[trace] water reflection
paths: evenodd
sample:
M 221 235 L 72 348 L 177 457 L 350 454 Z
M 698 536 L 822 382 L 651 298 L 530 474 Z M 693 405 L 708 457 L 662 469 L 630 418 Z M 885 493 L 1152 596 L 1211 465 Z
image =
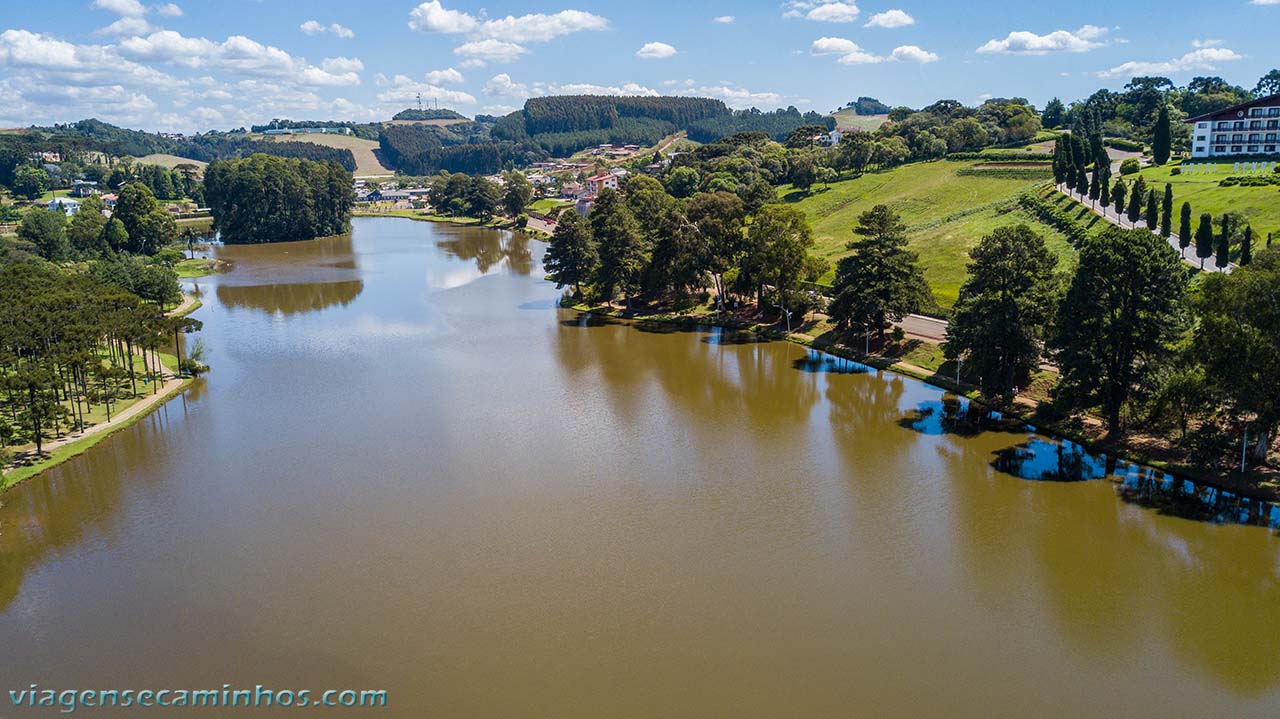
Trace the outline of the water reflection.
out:
M 216 297 L 225 307 L 258 310 L 272 314 L 291 315 L 310 312 L 316 312 L 335 305 L 344 306 L 354 301 L 364 289 L 363 279 L 350 281 L 276 284 L 260 285 L 240 285 L 221 283 L 216 286 Z
M 271 243 L 264 245 L 222 245 L 217 248 L 217 257 L 237 264 L 236 271 L 217 277 L 216 296 L 225 307 L 257 310 L 272 314 L 292 315 L 317 312 L 332 306 L 346 306 L 355 300 L 364 289 L 364 282 L 350 234 L 302 242 Z
M 999 471 L 1023 479 L 1036 481 L 1072 482 L 1097 479 L 1113 473 L 1116 468 L 1114 462 L 1109 463 L 1104 456 L 1094 456 L 1078 445 L 1068 441 L 1034 437 L 1018 445 L 998 451 L 992 466 Z
M 1018 432 L 1025 431 L 1026 427 L 1021 421 L 1005 417 L 1002 413 L 955 394 L 945 393 L 938 399 L 924 402 L 900 419 L 899 425 L 926 435 L 952 434 L 962 436 L 973 436 L 989 431 Z
M 487 274 L 494 268 L 504 264 L 513 274 L 528 275 L 534 270 L 535 265 L 527 236 L 521 233 L 500 231 L 480 231 L 469 229 L 457 234 L 449 235 L 437 242 L 436 246 L 451 257 L 472 262 L 481 274 Z

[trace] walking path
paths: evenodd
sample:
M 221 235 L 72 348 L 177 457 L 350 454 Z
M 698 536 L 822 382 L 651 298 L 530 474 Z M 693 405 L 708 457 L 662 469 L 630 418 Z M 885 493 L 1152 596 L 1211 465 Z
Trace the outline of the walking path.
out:
M 176 374 L 165 375 L 165 365 L 161 362 L 159 376 L 165 381 L 157 388 L 153 388 L 153 393 L 135 402 L 112 416 L 110 420 L 91 425 L 78 432 L 44 442 L 42 447 L 44 454 L 48 455 L 63 447 L 91 436 L 109 432 L 129 422 L 132 418 L 145 413 L 166 400 L 187 380 Z M 195 295 L 184 294 L 183 302 L 165 314 L 171 316 L 183 313 L 197 301 Z M 5 469 L 12 468 L 27 460 L 36 458 L 35 448 L 15 455 Z
M 1103 208 L 1096 206 L 1096 201 L 1091 200 L 1087 195 L 1071 191 L 1064 184 L 1055 186 L 1057 190 L 1075 201 L 1112 224 L 1125 229 L 1148 229 L 1144 220 L 1137 222 L 1130 222 L 1127 217 L 1111 208 Z M 1167 240 L 1172 248 L 1177 250 L 1186 264 L 1208 272 L 1232 272 L 1236 267 L 1235 263 L 1230 263 L 1224 268 L 1217 268 L 1211 257 L 1202 264 L 1200 258 L 1187 256 L 1185 250 L 1180 247 L 1180 237 L 1176 234 L 1171 234 Z M 1187 247 L 1194 248 L 1194 240 Z

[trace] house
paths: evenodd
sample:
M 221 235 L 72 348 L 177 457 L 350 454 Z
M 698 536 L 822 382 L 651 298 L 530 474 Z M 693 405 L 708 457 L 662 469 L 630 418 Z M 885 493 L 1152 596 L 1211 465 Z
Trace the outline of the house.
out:
M 112 210 L 116 205 L 118 194 L 110 193 L 100 196 L 108 210 Z
M 613 175 L 619 178 L 625 177 L 629 174 L 628 170 L 622 167 L 614 167 L 609 170 L 609 174 Z
M 606 188 L 616 190 L 619 188 L 619 178 L 615 175 L 606 173 L 591 177 L 586 179 L 586 186 L 587 194 L 592 195 L 597 195 Z
M 1192 158 L 1226 157 L 1245 155 L 1276 154 L 1280 149 L 1280 93 L 1195 117 L 1185 121 L 1192 126 Z
M 72 185 L 71 192 L 75 197 L 83 198 L 97 193 L 97 183 L 91 181 L 75 180 Z
M 540 173 L 535 173 L 528 176 L 527 178 L 531 185 L 537 186 L 554 184 L 554 178 Z
M 572 182 L 563 184 L 561 191 L 561 196 L 570 199 L 576 199 L 585 193 L 585 188 L 582 183 Z
M 396 190 L 379 190 L 371 194 L 370 201 L 400 202 L 405 201 L 409 201 L 412 197 L 408 191 Z
M 47 209 L 54 211 L 60 211 L 69 217 L 74 215 L 80 210 L 80 204 L 77 200 L 67 197 L 58 197 L 53 199 L 46 205 Z

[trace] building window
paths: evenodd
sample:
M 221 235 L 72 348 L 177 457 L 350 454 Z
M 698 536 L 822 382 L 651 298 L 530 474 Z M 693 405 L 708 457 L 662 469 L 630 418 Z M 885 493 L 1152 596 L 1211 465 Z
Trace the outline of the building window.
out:
M 1226 152 L 1226 147 L 1224 146 L 1215 146 L 1214 148 L 1214 152 L 1217 153 L 1222 153 Z
M 1231 145 L 1231 152 L 1235 153 L 1239 153 L 1243 151 L 1241 146 L 1237 145 L 1233 145 L 1232 147 Z
M 1196 137 L 1197 142 L 1198 141 L 1202 141 L 1206 140 L 1206 136 L 1202 135 Z
M 1198 128 L 1202 129 L 1206 129 L 1209 125 L 1209 123 L 1207 122 L 1202 122 L 1198 123 Z
M 1274 145 L 1269 145 L 1267 146 L 1266 147 L 1266 152 L 1275 152 L 1276 150 L 1276 146 Z
M 1266 134 L 1265 141 L 1270 142 L 1275 142 L 1277 139 L 1277 135 L 1274 133 Z
M 1254 153 L 1258 152 L 1259 150 L 1259 146 L 1255 145 L 1252 145 L 1248 146 L 1247 152 Z
M 1268 109 L 1267 117 L 1280 117 L 1280 107 L 1273 107 Z

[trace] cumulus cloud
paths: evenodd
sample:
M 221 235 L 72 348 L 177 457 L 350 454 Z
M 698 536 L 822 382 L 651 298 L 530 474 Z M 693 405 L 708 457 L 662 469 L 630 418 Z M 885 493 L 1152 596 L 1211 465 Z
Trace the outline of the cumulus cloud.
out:
M 482 64 L 489 62 L 498 63 L 511 63 L 528 53 L 528 49 L 519 44 L 492 39 L 486 39 L 464 43 L 453 50 L 454 54 Z
M 1156 62 L 1131 61 L 1097 73 L 1098 77 L 1105 78 L 1150 75 L 1168 75 L 1196 71 L 1215 70 L 1218 63 L 1243 59 L 1244 56 L 1226 48 L 1218 47 L 1201 47 L 1171 60 Z
M 146 14 L 146 8 L 137 0 L 93 0 L 92 7 L 103 10 L 127 17 L 140 17 Z
M 693 87 L 680 90 L 677 94 L 690 96 L 709 97 L 722 100 L 728 105 L 736 109 L 744 109 L 755 107 L 766 109 L 779 107 L 790 99 L 778 92 L 760 91 L 753 91 L 743 88 L 723 84 L 719 85 Z M 791 102 L 803 104 L 807 104 L 808 100 L 801 98 L 790 98 Z
M 463 91 L 444 88 L 434 84 L 417 82 L 406 76 L 398 74 L 391 78 L 379 77 L 379 84 L 385 88 L 375 96 L 380 103 L 401 105 L 415 101 L 419 95 L 426 100 L 435 100 L 452 105 L 476 103 L 476 97 Z
M 159 15 L 165 17 L 180 17 L 184 15 L 182 8 L 176 4 L 172 3 L 161 4 L 153 7 L 154 11 Z
M 479 18 L 463 11 L 452 10 L 444 7 L 439 0 L 430 0 L 419 5 L 410 12 L 409 27 L 417 32 L 452 34 L 474 33 L 484 37 L 518 43 L 531 42 L 546 42 L 562 36 L 582 31 L 602 30 L 608 27 L 608 21 L 604 18 L 588 12 L 577 10 L 565 10 L 551 14 L 537 13 L 491 19 Z
M 735 21 L 735 17 L 731 15 L 724 15 L 713 18 L 713 22 L 724 24 L 730 24 Z
M 586 83 L 540 83 L 534 83 L 531 92 L 535 95 L 577 95 L 582 94 L 620 96 L 656 96 L 661 95 L 658 91 L 634 82 L 627 82 L 620 85 L 601 85 Z
M 501 73 L 493 77 L 485 83 L 482 91 L 486 96 L 495 97 L 505 97 L 524 98 L 530 95 L 529 87 L 525 84 L 516 82 L 506 73 Z
M 873 15 L 864 27 L 897 28 L 912 25 L 916 22 L 912 16 L 900 9 L 892 9 Z
M 1280 5 L 1280 0 L 1250 0 L 1251 4 L 1260 5 Z
M 95 34 L 102 35 L 122 36 L 131 35 L 144 35 L 156 29 L 144 18 L 140 17 L 125 16 L 118 19 L 107 26 L 95 31 Z
M 309 85 L 360 85 L 358 61 L 336 58 L 327 60 L 320 66 L 315 66 L 276 47 L 263 44 L 241 35 L 234 35 L 221 42 L 198 37 L 188 37 L 171 30 L 160 30 L 144 37 L 132 37 L 121 41 L 118 47 L 121 54 L 131 60 L 155 62 L 195 69 L 204 68 L 224 70 L 243 74 L 273 76 L 291 78 Z
M 332 23 L 326 26 L 315 20 L 308 20 L 300 25 L 300 29 L 304 34 L 311 35 L 318 35 L 326 33 L 331 33 L 340 38 L 347 39 L 354 38 L 355 34 L 352 30 L 338 23 Z
M 455 84 L 464 82 L 464 76 L 457 70 L 451 67 L 443 70 L 436 70 L 426 73 L 425 78 L 428 83 L 436 85 L 447 84 Z
M 819 22 L 847 23 L 856 20 L 861 11 L 854 2 L 846 2 L 842 0 L 791 0 L 785 4 L 784 17 L 793 18 L 802 18 Z
M 1091 25 L 1085 25 L 1076 31 L 1058 30 L 1041 36 L 1028 31 L 1014 31 L 1002 40 L 992 39 L 977 49 L 977 53 L 985 53 L 1031 55 L 1042 55 L 1055 52 L 1085 52 L 1106 44 L 1101 40 L 1107 33 L 1107 28 Z
M 643 59 L 663 59 L 672 57 L 677 54 L 676 48 L 666 43 L 660 42 L 648 42 L 641 47 L 636 53 L 637 57 Z
M 939 56 L 914 45 L 897 46 L 888 56 L 880 56 L 868 52 L 852 41 L 845 38 L 831 37 L 824 37 L 812 42 L 810 52 L 816 56 L 838 56 L 838 63 L 851 65 L 866 64 L 875 64 L 894 61 L 913 62 L 924 64 L 940 60 Z

